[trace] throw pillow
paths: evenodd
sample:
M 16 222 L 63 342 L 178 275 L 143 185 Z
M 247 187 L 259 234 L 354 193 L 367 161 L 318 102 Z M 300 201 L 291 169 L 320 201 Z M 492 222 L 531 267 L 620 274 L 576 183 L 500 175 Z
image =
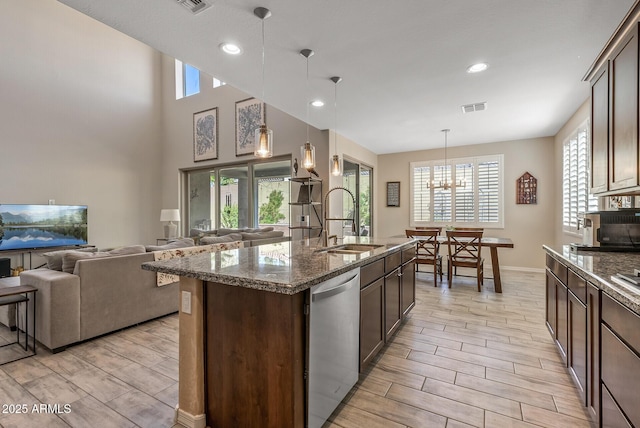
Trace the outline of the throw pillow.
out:
M 231 233 L 226 235 L 220 236 L 208 236 L 202 237 L 199 241 L 201 245 L 205 245 L 221 243 L 239 241 L 243 239 L 242 234 L 238 233 Z
M 47 268 L 51 270 L 62 271 L 63 259 L 63 255 L 69 251 L 88 252 L 97 252 L 98 249 L 95 247 L 90 247 L 88 248 L 80 248 L 72 250 L 62 250 L 47 252 L 42 254 L 46 261 Z
M 128 255 L 144 253 L 146 252 L 145 247 L 142 245 L 130 245 L 132 246 L 127 246 L 121 247 L 108 251 L 109 255 Z
M 149 245 L 145 246 L 146 252 L 166 250 L 170 249 L 183 248 L 193 246 L 195 245 L 194 239 L 190 238 L 181 238 L 170 242 L 164 245 L 159 246 Z
M 62 264 L 62 271 L 68 273 L 74 273 L 77 260 L 93 258 L 104 258 L 114 256 L 140 254 L 146 252 L 144 246 L 140 245 L 134 245 L 132 246 L 121 247 L 108 251 L 88 253 L 87 252 L 71 251 L 63 255 Z
M 285 234 L 284 233 L 283 231 L 266 231 L 268 232 L 246 233 L 246 232 L 241 234 L 243 240 L 255 240 L 269 238 L 281 237 Z

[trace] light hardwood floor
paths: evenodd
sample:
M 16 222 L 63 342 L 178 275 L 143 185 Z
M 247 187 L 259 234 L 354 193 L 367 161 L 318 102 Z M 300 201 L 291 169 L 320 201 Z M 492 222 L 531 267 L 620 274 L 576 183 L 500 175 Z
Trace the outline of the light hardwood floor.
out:
M 360 428 L 393 427 L 590 427 L 589 418 L 579 402 L 578 395 L 544 324 L 544 275 L 540 273 L 503 272 L 503 295 L 495 294 L 489 278 L 481 294 L 475 290 L 475 278 L 455 277 L 452 290 L 445 285 L 434 288 L 431 274 L 417 274 L 417 304 L 395 337 L 332 416 L 326 427 Z M 28 414 L 0 413 L 0 427 L 170 427 L 177 398 L 178 356 L 177 340 L 178 318 L 172 315 L 72 347 L 54 356 L 42 350 L 37 356 L 0 366 L 0 404 L 27 404 Z M 70 413 L 32 413 L 33 404 L 70 404 Z M 5 329 L 0 331 L 0 343 L 4 339 L 13 340 L 14 336 Z

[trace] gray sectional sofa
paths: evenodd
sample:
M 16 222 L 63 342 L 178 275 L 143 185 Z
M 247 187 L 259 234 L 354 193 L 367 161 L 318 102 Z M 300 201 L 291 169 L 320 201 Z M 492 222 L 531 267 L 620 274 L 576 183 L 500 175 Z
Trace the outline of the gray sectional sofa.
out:
M 155 261 L 155 252 L 145 252 L 145 247 L 135 245 L 143 249 L 134 254 L 123 253 L 119 249 L 110 253 L 99 253 L 95 256 L 86 256 L 76 253 L 64 256 L 63 271 L 46 268 L 25 271 L 20 276 L 20 283 L 37 287 L 36 338 L 40 343 L 54 352 L 63 350 L 66 346 L 178 311 L 179 305 L 179 283 L 175 282 L 162 286 L 157 285 L 156 273 L 141 269 L 141 263 Z M 210 247 L 222 249 L 242 247 L 244 243 L 239 242 Z M 183 247 L 179 250 L 186 250 L 190 247 Z M 74 262 L 73 266 L 68 264 Z
M 223 228 L 212 230 L 190 229 L 190 238 L 194 239 L 196 243 L 203 244 L 210 244 L 227 242 L 231 242 L 239 240 L 243 241 L 245 247 L 255 246 L 259 245 L 289 241 L 291 237 L 284 236 L 284 232 L 274 230 L 274 227 L 269 226 L 262 228 L 241 228 L 237 229 Z

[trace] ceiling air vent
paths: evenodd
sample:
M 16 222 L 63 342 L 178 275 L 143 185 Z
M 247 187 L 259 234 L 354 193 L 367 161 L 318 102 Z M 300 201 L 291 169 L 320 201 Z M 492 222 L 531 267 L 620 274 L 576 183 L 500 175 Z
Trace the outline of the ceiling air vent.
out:
M 174 0 L 179 4 L 180 4 L 189 10 L 194 14 L 198 14 L 208 8 L 212 5 L 211 3 L 203 0 Z
M 487 102 L 482 102 L 481 103 L 477 103 L 465 105 L 461 106 L 463 114 L 464 113 L 470 113 L 479 111 L 483 111 L 487 109 Z

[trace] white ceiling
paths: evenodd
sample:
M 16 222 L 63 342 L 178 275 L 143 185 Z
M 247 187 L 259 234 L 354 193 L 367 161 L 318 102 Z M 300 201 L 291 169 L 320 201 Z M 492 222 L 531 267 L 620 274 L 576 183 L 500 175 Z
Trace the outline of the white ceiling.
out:
M 449 146 L 553 136 L 589 96 L 589 85 L 581 79 L 635 0 L 386 0 L 215 0 L 214 6 L 195 16 L 175 0 L 58 0 L 165 53 L 190 64 L 254 96 L 261 97 L 261 21 L 252 14 L 256 6 L 268 7 L 273 15 L 265 21 L 265 102 L 305 121 L 308 100 L 319 98 L 326 102 L 325 108 L 310 108 L 309 123 L 320 129 L 336 127 L 333 105 L 334 85 L 328 78 L 335 75 L 344 77 L 338 88 L 337 131 L 378 154 L 443 147 L 442 128 L 451 128 Z M 228 40 L 239 44 L 245 52 L 234 58 L 221 52 L 217 45 Z M 487 111 L 463 115 L 461 105 L 488 101 Z M 482 61 L 490 64 L 488 71 L 473 75 L 466 73 L 467 66 Z M 297 53 L 305 47 L 316 51 L 309 61 L 309 85 L 306 81 L 306 60 Z

